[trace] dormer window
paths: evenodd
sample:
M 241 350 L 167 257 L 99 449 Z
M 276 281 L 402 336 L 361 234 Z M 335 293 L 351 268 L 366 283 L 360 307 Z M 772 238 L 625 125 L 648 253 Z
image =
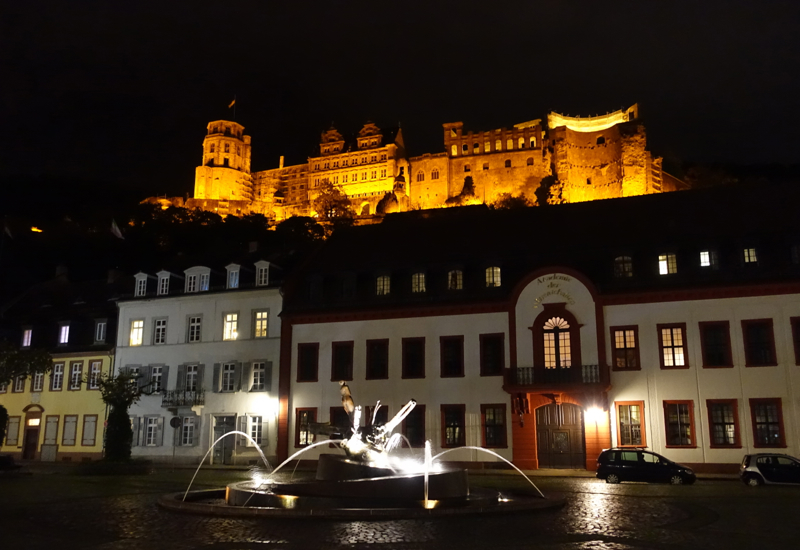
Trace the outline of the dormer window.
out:
M 501 272 L 500 267 L 493 266 L 486 268 L 485 273 L 485 284 L 487 288 L 501 287 Z
M 210 268 L 201 266 L 197 266 L 184 271 L 185 275 L 185 287 L 184 291 L 187 293 L 203 292 L 209 290 L 210 272 Z
M 135 286 L 134 295 L 137 297 L 141 297 L 146 295 L 147 287 L 147 275 L 141 272 L 135 275 Z
M 167 295 L 169 292 L 169 281 L 170 277 L 169 274 L 159 274 L 158 283 L 158 290 L 157 295 Z
M 256 286 L 269 286 L 269 262 L 262 260 L 255 263 L 256 271 Z
M 210 274 L 206 273 L 202 273 L 204 274 L 200 274 L 200 291 L 208 291 L 209 289 L 210 278 Z
M 194 274 L 196 275 L 191 275 L 187 276 L 186 281 L 186 287 L 185 292 L 190 293 L 197 292 L 197 283 L 198 275 Z
M 105 343 L 106 339 L 107 331 L 107 319 L 103 319 L 95 321 L 95 335 L 94 337 L 95 343 Z
M 60 345 L 64 345 L 68 344 L 69 340 L 69 331 L 70 327 L 68 323 L 62 323 L 59 328 L 59 339 L 58 341 Z
M 420 272 L 412 274 L 412 293 L 422 293 L 426 292 L 426 287 L 425 272 Z
M 239 264 L 231 264 L 226 266 L 227 274 L 227 289 L 234 289 L 239 288 L 240 268 Z
M 26 348 L 31 346 L 32 334 L 32 328 L 24 328 L 23 331 L 22 338 L 21 347 Z

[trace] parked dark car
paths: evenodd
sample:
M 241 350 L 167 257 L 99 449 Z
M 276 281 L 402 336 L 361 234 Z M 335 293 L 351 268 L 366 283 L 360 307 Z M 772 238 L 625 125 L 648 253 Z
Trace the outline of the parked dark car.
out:
M 766 484 L 800 484 L 800 460 L 789 455 L 774 453 L 758 453 L 760 454 L 745 455 L 740 466 L 740 479 L 749 486 L 756 486 Z
M 602 451 L 597 460 L 598 465 L 596 475 L 598 479 L 603 479 L 608 483 L 619 483 L 623 481 L 631 481 L 679 484 L 693 484 L 696 480 L 696 475 L 690 468 L 674 462 L 656 453 L 641 449 L 629 448 L 614 448 Z

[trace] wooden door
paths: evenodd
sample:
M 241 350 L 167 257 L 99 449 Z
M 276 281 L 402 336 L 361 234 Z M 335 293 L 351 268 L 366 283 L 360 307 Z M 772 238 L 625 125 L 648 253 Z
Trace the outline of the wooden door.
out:
M 237 436 L 232 435 L 223 438 L 214 446 L 212 462 L 215 464 L 233 464 L 232 456 Z M 236 430 L 235 416 L 218 416 L 214 418 L 214 441 L 226 433 L 231 432 Z
M 39 435 L 39 427 L 28 427 L 25 429 L 22 458 L 28 460 L 32 460 L 35 458 L 38 447 Z
M 582 409 L 574 404 L 551 404 L 536 409 L 537 449 L 539 468 L 566 469 L 585 469 L 585 453 Z

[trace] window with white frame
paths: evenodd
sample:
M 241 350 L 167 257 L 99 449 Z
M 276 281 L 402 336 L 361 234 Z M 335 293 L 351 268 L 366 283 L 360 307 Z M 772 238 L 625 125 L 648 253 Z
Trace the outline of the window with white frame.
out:
M 22 340 L 21 347 L 30 347 L 32 338 L 32 329 L 28 328 L 23 330 Z
M 186 282 L 186 287 L 185 292 L 190 293 L 197 292 L 198 288 L 197 284 L 198 282 L 198 274 L 187 275 Z
M 188 322 L 188 342 L 201 342 L 201 328 L 202 316 L 190 316 Z
M 61 324 L 59 330 L 59 344 L 67 344 L 69 341 L 69 331 L 70 327 L 69 324 Z
M 264 424 L 262 416 L 248 416 L 248 431 L 250 436 L 255 443 L 259 446 L 263 445 L 263 440 L 262 436 L 263 430 L 263 424 Z M 248 446 L 252 446 L 253 442 L 248 439 Z
M 269 281 L 269 270 L 268 266 L 260 266 L 257 268 L 256 281 L 256 286 L 267 286 Z
M 236 340 L 238 336 L 238 313 L 230 313 L 224 315 L 224 321 L 223 340 Z
M 251 391 L 264 391 L 266 388 L 266 364 L 263 362 L 254 362 L 252 365 L 252 380 Z
M 210 274 L 206 273 L 201 273 L 200 276 L 199 290 L 202 291 L 207 291 L 209 290 L 210 278 Z
M 136 283 L 135 296 L 138 297 L 145 296 L 146 292 L 147 280 L 145 277 L 137 279 Z
M 5 393 L 7 392 L 8 384 L 5 382 L 1 383 L 0 384 L 0 393 Z
M 81 362 L 71 363 L 70 374 L 70 382 L 69 389 L 73 391 L 80 389 L 82 378 L 82 371 L 83 363 Z
M 144 320 L 132 320 L 131 325 L 129 341 L 129 346 L 138 346 L 142 345 L 143 341 L 143 334 Z
M 256 311 L 254 317 L 254 338 L 266 338 L 268 335 L 268 311 Z
M 570 325 L 566 320 L 560 317 L 554 317 L 545 322 L 543 329 L 545 368 L 551 369 L 558 368 L 567 368 L 571 367 L 571 356 Z
M 64 367 L 64 363 L 58 363 L 53 366 L 53 370 L 51 374 L 51 391 L 61 391 L 63 383 Z
M 239 269 L 231 269 L 228 274 L 228 289 L 234 289 L 239 287 Z
M 107 331 L 107 321 L 104 320 L 100 321 L 96 321 L 95 328 L 95 333 L 94 338 L 96 343 L 103 343 L 106 341 Z
M 164 386 L 163 381 L 163 366 L 152 366 L 150 370 L 150 388 L 152 392 L 158 392 L 162 390 Z
M 186 446 L 193 445 L 195 434 L 195 417 L 191 416 L 186 416 L 182 418 L 181 435 L 181 445 Z
M 90 364 L 88 385 L 88 389 L 96 390 L 99 389 L 99 383 L 101 371 L 101 361 L 92 361 Z
M 159 278 L 158 289 L 158 295 L 164 295 L 168 294 L 169 290 L 169 277 L 170 276 L 166 275 Z
M 157 345 L 166 343 L 167 319 L 155 319 L 154 324 L 153 343 Z
M 419 272 L 412 274 L 412 293 L 422 293 L 426 292 L 425 272 Z
M 485 273 L 485 283 L 486 287 L 501 287 L 501 272 L 500 267 L 494 266 L 486 268 Z
M 676 254 L 664 254 L 658 256 L 659 274 L 662 275 L 673 274 L 677 272 Z
M 199 369 L 198 365 L 187 365 L 185 371 L 185 385 L 184 390 L 193 392 L 198 390 L 198 375 Z
M 447 286 L 448 290 L 463 290 L 463 272 L 460 270 L 452 270 L 448 272 L 447 279 Z
M 715 251 L 709 250 L 704 250 L 700 252 L 700 266 L 704 267 L 717 268 L 717 256 Z
M 32 383 L 32 392 L 39 392 L 43 391 L 44 377 L 44 373 L 40 372 L 33 374 Z
M 16 393 L 24 392 L 25 383 L 26 377 L 23 375 L 17 376 L 14 380 L 14 385 L 12 391 Z
M 757 257 L 755 248 L 745 248 L 743 251 L 744 259 L 745 264 L 753 264 L 757 263 Z
M 220 387 L 222 392 L 233 392 L 235 389 L 236 363 L 227 363 L 223 364 L 221 385 Z
M 391 283 L 390 276 L 386 275 L 381 275 L 376 278 L 376 294 L 380 296 L 383 295 L 389 295 Z
M 158 417 L 145 417 L 145 446 L 158 446 Z

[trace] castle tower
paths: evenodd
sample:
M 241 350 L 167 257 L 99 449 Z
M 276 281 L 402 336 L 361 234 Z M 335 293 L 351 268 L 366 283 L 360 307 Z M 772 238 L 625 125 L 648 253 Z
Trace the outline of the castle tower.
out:
M 196 168 L 194 199 L 224 200 L 229 201 L 246 200 L 253 201 L 252 178 L 250 170 L 251 156 L 251 137 L 243 134 L 244 127 L 236 122 L 220 120 L 208 123 L 208 131 L 203 143 L 203 156 L 202 165 Z

